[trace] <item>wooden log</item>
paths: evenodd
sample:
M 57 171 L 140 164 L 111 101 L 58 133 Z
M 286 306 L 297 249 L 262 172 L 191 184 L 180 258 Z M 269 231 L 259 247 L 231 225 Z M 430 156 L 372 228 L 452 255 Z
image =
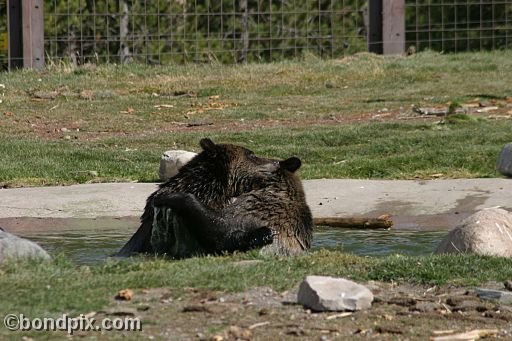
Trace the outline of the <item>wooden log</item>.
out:
M 366 229 L 388 229 L 393 226 L 393 222 L 389 214 L 385 214 L 376 218 L 372 217 L 317 217 L 313 219 L 316 226 L 326 226 L 338 228 Z

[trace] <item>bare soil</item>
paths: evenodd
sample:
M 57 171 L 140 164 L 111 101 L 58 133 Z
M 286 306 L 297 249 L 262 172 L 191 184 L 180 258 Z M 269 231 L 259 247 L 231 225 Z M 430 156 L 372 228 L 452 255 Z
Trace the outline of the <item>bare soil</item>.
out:
M 167 289 L 136 290 L 132 301 L 113 301 L 110 309 L 97 313 L 96 319 L 110 315 L 121 316 L 139 316 L 143 325 L 142 335 L 146 338 L 173 340 L 342 340 L 362 339 L 383 340 L 427 340 L 434 337 L 450 335 L 478 329 L 495 329 L 485 339 L 508 339 L 512 332 L 512 307 L 478 298 L 472 288 L 426 286 L 390 283 L 370 282 L 364 283 L 375 295 L 371 309 L 351 313 L 329 312 L 313 312 L 296 303 L 296 289 L 279 293 L 267 287 L 256 288 L 240 293 L 227 293 L 189 288 L 180 293 Z M 488 282 L 487 288 L 504 288 L 501 284 Z
M 67 136 L 72 139 L 78 139 L 84 141 L 95 141 L 114 137 L 127 136 L 134 138 L 160 134 L 185 131 L 190 132 L 212 132 L 223 131 L 238 132 L 255 130 L 264 128 L 293 127 L 298 128 L 308 126 L 324 126 L 362 122 L 376 121 L 380 122 L 397 120 L 404 116 L 397 112 L 390 112 L 382 114 L 366 113 L 355 115 L 341 115 L 322 118 L 296 120 L 292 119 L 284 119 L 278 120 L 268 119 L 244 121 L 233 120 L 200 121 L 160 123 L 156 129 L 155 126 L 147 127 L 142 126 L 139 131 L 123 131 L 123 129 L 106 129 L 102 131 L 85 131 L 80 128 L 83 122 L 63 118 L 55 120 L 37 116 L 31 119 L 24 120 L 8 117 L 0 122 L 6 125 L 14 125 L 19 130 L 29 132 L 34 137 L 47 140 L 55 140 L 62 139 Z M 433 116 L 412 116 L 407 119 L 422 120 L 435 120 Z
M 169 122 L 165 124 L 160 123 L 157 129 L 154 125 L 149 127 L 141 126 L 139 131 L 126 131 L 122 129 L 105 129 L 101 131 L 85 131 L 80 129 L 81 122 L 63 119 L 56 120 L 46 119 L 42 117 L 36 117 L 30 120 L 19 120 L 13 119 L 11 123 L 6 119 L 4 124 L 14 124 L 19 130 L 29 132 L 34 137 L 47 140 L 70 139 L 78 139 L 82 141 L 96 141 L 115 137 L 128 136 L 132 138 L 152 136 L 163 133 L 182 132 L 216 132 L 220 131 L 239 132 L 270 128 L 284 127 L 289 128 L 298 128 L 316 126 L 318 127 L 369 122 L 390 122 L 419 121 L 432 122 L 441 121 L 443 117 L 432 115 L 422 115 L 415 113 L 410 109 L 405 110 L 401 108 L 387 110 L 383 112 L 370 112 L 348 115 L 333 115 L 326 117 L 320 117 L 312 119 L 282 119 L 278 120 L 266 119 L 245 121 L 233 120 L 226 120 L 198 121 L 192 120 L 185 122 Z M 476 113 L 476 109 L 469 112 L 473 115 L 490 119 L 510 119 L 512 112 L 509 108 L 502 107 L 489 113 Z

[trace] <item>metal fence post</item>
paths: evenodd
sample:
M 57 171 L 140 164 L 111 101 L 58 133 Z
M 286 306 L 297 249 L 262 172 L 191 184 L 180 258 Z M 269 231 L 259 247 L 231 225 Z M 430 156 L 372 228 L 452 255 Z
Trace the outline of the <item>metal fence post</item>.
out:
M 22 25 L 23 47 L 23 63 L 24 67 L 39 69 L 43 68 L 45 64 L 44 53 L 44 21 L 43 10 L 44 4 L 43 0 L 22 0 Z
M 22 41 L 21 0 L 8 0 L 7 14 L 8 26 L 8 65 L 9 69 L 14 69 L 23 67 L 23 46 Z

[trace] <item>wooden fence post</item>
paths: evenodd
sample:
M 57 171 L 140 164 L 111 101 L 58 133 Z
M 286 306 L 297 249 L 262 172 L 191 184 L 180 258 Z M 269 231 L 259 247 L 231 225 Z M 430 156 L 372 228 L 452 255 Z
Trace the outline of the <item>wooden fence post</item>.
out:
M 368 51 L 379 54 L 401 54 L 405 52 L 405 0 L 369 0 L 369 19 L 368 42 Z
M 22 42 L 21 5 L 21 0 L 8 0 L 7 14 L 8 26 L 8 63 L 9 69 L 14 69 L 23 67 L 23 46 Z
M 395 54 L 401 54 L 405 52 L 405 0 L 383 0 L 382 16 L 383 20 L 382 29 L 383 53 L 384 55 Z
M 23 46 L 23 63 L 24 67 L 39 69 L 43 68 L 45 64 L 44 51 L 44 16 L 43 14 L 44 0 L 22 0 L 22 24 Z

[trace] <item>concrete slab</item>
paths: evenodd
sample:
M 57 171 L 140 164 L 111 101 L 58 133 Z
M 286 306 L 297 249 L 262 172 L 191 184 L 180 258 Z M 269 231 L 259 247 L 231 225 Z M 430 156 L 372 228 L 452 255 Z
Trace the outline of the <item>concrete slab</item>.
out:
M 359 180 L 339 179 L 327 180 L 304 180 L 304 186 L 308 202 L 315 217 L 348 216 L 377 216 L 384 213 L 392 215 L 397 228 L 424 229 L 444 229 L 452 227 L 461 219 L 482 208 L 499 206 L 512 211 L 512 179 L 469 179 L 414 181 L 404 180 Z M 0 189 L 0 218 L 30 217 L 49 218 L 83 218 L 140 216 L 144 207 L 147 196 L 156 189 L 157 183 L 109 183 L 107 184 L 90 184 L 56 187 L 48 187 L 9 189 Z
M 67 218 L 123 217 L 128 216 L 140 216 L 145 204 L 146 197 L 158 187 L 156 183 L 106 183 L 104 184 L 89 184 L 66 186 L 4 189 L 0 190 L 0 218 L 19 217 Z

